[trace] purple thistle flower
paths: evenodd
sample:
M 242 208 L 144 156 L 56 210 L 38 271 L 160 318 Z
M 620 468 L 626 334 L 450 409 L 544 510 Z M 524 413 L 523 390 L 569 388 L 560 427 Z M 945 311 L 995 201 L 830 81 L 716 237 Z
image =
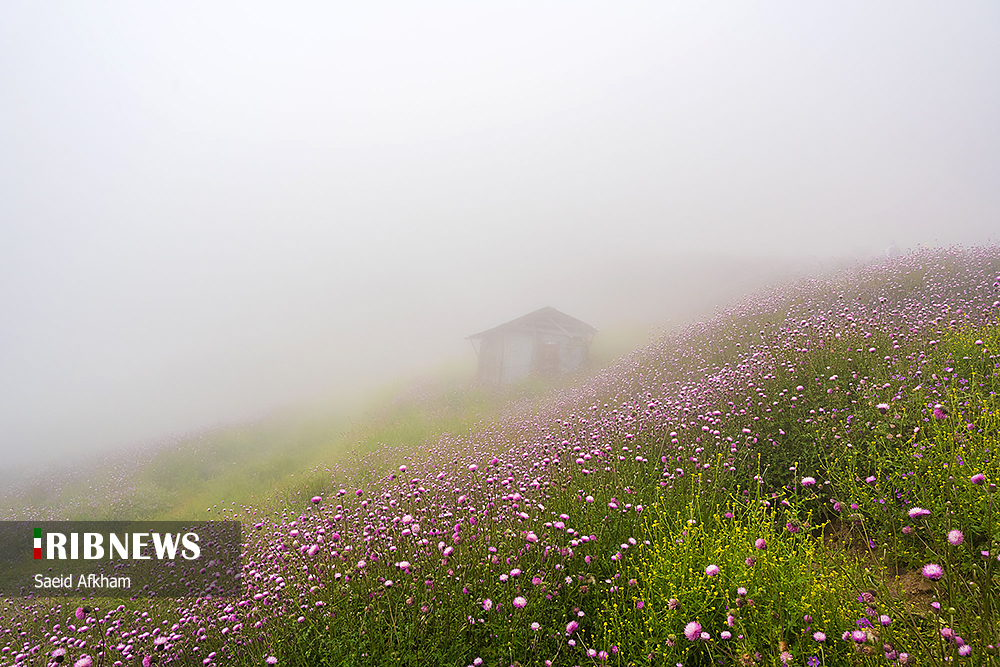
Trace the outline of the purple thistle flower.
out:
M 982 473 L 978 473 L 973 475 L 970 480 L 972 484 L 977 485 L 981 485 L 985 483 L 985 477 Z
M 705 572 L 706 576 L 710 577 L 714 577 L 718 575 L 721 569 L 715 564 L 711 564 L 706 568 Z
M 703 627 L 696 621 L 691 621 L 685 626 L 684 635 L 688 640 L 693 642 L 699 638 Z
M 964 541 L 964 536 L 961 530 L 955 529 L 949 531 L 947 535 L 947 539 L 950 544 L 954 546 L 960 546 Z
M 939 580 L 944 574 L 943 568 L 939 565 L 934 563 L 926 563 L 922 569 L 922 573 L 925 578 L 933 580 Z

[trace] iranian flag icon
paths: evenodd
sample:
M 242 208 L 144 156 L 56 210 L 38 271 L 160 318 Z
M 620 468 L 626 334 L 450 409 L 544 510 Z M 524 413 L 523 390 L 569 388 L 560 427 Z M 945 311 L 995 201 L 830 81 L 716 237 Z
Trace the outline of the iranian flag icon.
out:
M 42 559 L 42 545 L 41 528 L 34 528 L 34 559 Z

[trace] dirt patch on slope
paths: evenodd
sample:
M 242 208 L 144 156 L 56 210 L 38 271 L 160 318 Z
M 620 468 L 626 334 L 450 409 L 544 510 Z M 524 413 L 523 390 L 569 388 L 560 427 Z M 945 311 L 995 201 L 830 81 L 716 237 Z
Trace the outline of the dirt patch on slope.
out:
M 894 578 L 889 571 L 885 571 L 885 585 L 889 592 L 894 598 L 904 601 L 919 613 L 928 611 L 930 603 L 935 597 L 935 588 L 933 583 L 924 577 L 919 570 L 909 570 L 898 573 Z

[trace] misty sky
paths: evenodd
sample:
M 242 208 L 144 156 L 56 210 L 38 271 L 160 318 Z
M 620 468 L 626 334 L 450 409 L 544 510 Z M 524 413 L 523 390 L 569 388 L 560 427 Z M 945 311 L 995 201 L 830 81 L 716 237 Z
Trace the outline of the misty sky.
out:
M 124 444 L 252 415 L 320 394 L 358 390 L 440 360 L 474 354 L 463 337 L 549 304 L 603 329 L 621 321 L 658 322 L 699 301 L 722 298 L 796 265 L 818 270 L 835 258 L 878 256 L 889 246 L 979 244 L 997 239 L 1000 228 L 1000 6 L 991 2 L 537 3 L 7 2 L 0 3 L 0 453 L 5 461 Z

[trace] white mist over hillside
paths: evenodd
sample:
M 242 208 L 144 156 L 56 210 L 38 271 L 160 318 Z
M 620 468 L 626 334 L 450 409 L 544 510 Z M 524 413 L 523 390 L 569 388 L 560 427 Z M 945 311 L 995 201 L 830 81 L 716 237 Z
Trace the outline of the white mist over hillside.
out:
M 556 2 L 495 7 L 439 2 L 354 5 L 235 3 L 41 5 L 14 1 L 0 9 L 0 451 L 7 462 L 75 455 L 250 416 L 321 395 L 351 394 L 417 368 L 474 353 L 463 337 L 549 304 L 602 329 L 623 322 L 678 324 L 774 280 L 922 245 L 977 244 L 995 240 L 1000 206 L 1000 10 L 989 4 L 944 5 L 903 3 L 611 5 Z

